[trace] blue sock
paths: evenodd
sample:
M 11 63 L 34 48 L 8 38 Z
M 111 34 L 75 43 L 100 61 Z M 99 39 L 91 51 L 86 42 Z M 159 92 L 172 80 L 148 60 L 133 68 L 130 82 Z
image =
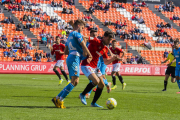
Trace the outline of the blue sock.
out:
M 67 86 L 65 87 L 64 88 L 57 96 L 60 97 L 63 93 L 65 90 Z
M 180 80 L 177 80 L 177 83 L 180 90 Z
M 66 98 L 67 95 L 71 92 L 74 87 L 75 86 L 71 84 L 73 83 L 69 83 L 65 88 L 64 91 L 60 97 L 65 98 Z
M 108 83 L 107 79 L 104 79 L 103 77 L 103 81 L 107 88 L 108 85 Z

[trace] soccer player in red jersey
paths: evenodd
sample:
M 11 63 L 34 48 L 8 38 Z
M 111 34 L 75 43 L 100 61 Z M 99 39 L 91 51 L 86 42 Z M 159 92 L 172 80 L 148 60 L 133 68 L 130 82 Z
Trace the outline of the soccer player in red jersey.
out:
M 67 84 L 71 83 L 70 82 L 68 79 L 67 75 L 64 70 L 64 53 L 65 45 L 60 43 L 60 39 L 59 36 L 56 36 L 56 45 L 55 43 L 51 49 L 51 54 L 54 55 L 55 53 L 56 57 L 56 61 L 57 61 L 55 65 L 54 66 L 53 70 L 59 78 L 59 85 L 62 84 L 62 80 L 63 81 L 57 69 L 59 68 L 61 71 L 61 72 L 67 81 L 68 83 Z
M 97 69 L 97 64 L 100 56 L 103 56 L 104 63 L 107 65 L 111 63 L 113 61 L 119 58 L 116 57 L 118 56 L 114 56 L 110 58 L 108 58 L 108 47 L 107 49 L 106 45 L 109 45 L 110 41 L 113 39 L 114 35 L 111 31 L 106 31 L 103 36 L 102 40 L 99 40 L 95 37 L 90 37 L 89 39 L 89 43 L 90 43 L 88 48 L 93 57 L 92 61 L 89 63 L 88 64 L 87 59 L 83 60 L 81 65 L 81 69 L 82 71 L 88 79 L 92 81 L 92 83 L 91 81 L 80 95 L 81 102 L 85 105 L 87 105 L 86 101 L 86 97 L 85 96 L 91 89 L 97 85 L 98 85 L 97 89 L 95 93 L 94 98 L 91 104 L 92 107 L 103 107 L 96 104 L 96 102 L 99 98 L 105 85 L 104 84 L 103 80 L 103 76 L 98 76 L 94 73 L 98 73 Z
M 115 75 L 117 75 L 119 79 L 122 84 L 122 87 L 123 91 L 126 85 L 126 83 L 124 83 L 123 79 L 119 72 L 120 72 L 120 68 L 121 64 L 120 61 L 116 60 L 112 62 L 113 66 L 113 69 L 111 74 L 114 87 L 110 89 L 112 89 L 112 90 L 117 88 L 116 83 L 116 79 Z M 117 45 L 117 44 L 116 40 L 113 40 L 112 43 L 112 47 L 110 47 L 111 52 L 115 55 L 121 56 L 120 55 L 120 53 L 122 53 L 124 54 L 120 57 L 123 58 L 125 54 L 125 52 L 123 50 L 118 48 Z

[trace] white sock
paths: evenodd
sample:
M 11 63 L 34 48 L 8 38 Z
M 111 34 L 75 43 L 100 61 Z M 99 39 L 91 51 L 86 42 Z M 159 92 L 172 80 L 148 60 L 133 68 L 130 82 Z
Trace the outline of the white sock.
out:
M 63 101 L 65 99 L 61 97 L 60 96 L 60 101 Z

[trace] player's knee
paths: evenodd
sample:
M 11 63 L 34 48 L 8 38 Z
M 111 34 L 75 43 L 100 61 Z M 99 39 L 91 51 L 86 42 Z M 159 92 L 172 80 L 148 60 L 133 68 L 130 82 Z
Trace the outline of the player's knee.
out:
M 53 68 L 54 73 L 56 71 L 58 70 L 55 68 Z
M 174 83 L 176 82 L 175 79 L 171 79 L 171 82 Z
M 79 82 L 80 81 L 75 81 L 74 84 L 75 87 Z
M 111 76 L 114 76 L 114 72 L 113 73 L 112 71 Z
M 99 82 L 98 87 L 102 89 L 103 87 L 104 89 L 105 84 L 104 83 L 100 83 Z

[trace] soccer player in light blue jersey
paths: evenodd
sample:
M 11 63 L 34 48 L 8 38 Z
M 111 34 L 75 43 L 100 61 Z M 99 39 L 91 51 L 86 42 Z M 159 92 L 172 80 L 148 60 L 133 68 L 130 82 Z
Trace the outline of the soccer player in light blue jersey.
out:
M 80 62 L 81 60 L 87 56 L 88 56 L 88 61 L 89 63 L 92 59 L 92 56 L 87 47 L 86 46 L 85 42 L 83 40 L 83 36 L 81 35 L 81 31 L 84 29 L 85 25 L 85 23 L 81 20 L 76 20 L 74 24 L 73 25 L 73 32 L 70 33 L 66 43 L 65 52 L 65 54 L 68 54 L 68 56 L 66 60 L 67 65 L 69 73 L 69 76 L 71 80 L 71 84 L 70 82 L 57 96 L 52 99 L 52 101 L 55 105 L 58 108 L 62 108 L 62 109 L 66 108 L 63 101 L 66 97 L 78 83 L 79 82 L 80 68 L 79 70 Z
M 176 80 L 179 88 L 180 90 L 180 52 L 179 43 L 179 39 L 177 39 L 174 41 L 174 45 L 175 49 L 174 48 L 173 52 L 175 59 L 170 63 L 167 65 L 169 66 L 174 62 L 176 61 L 176 65 L 175 72 Z M 177 94 L 180 94 L 180 92 L 177 92 Z

